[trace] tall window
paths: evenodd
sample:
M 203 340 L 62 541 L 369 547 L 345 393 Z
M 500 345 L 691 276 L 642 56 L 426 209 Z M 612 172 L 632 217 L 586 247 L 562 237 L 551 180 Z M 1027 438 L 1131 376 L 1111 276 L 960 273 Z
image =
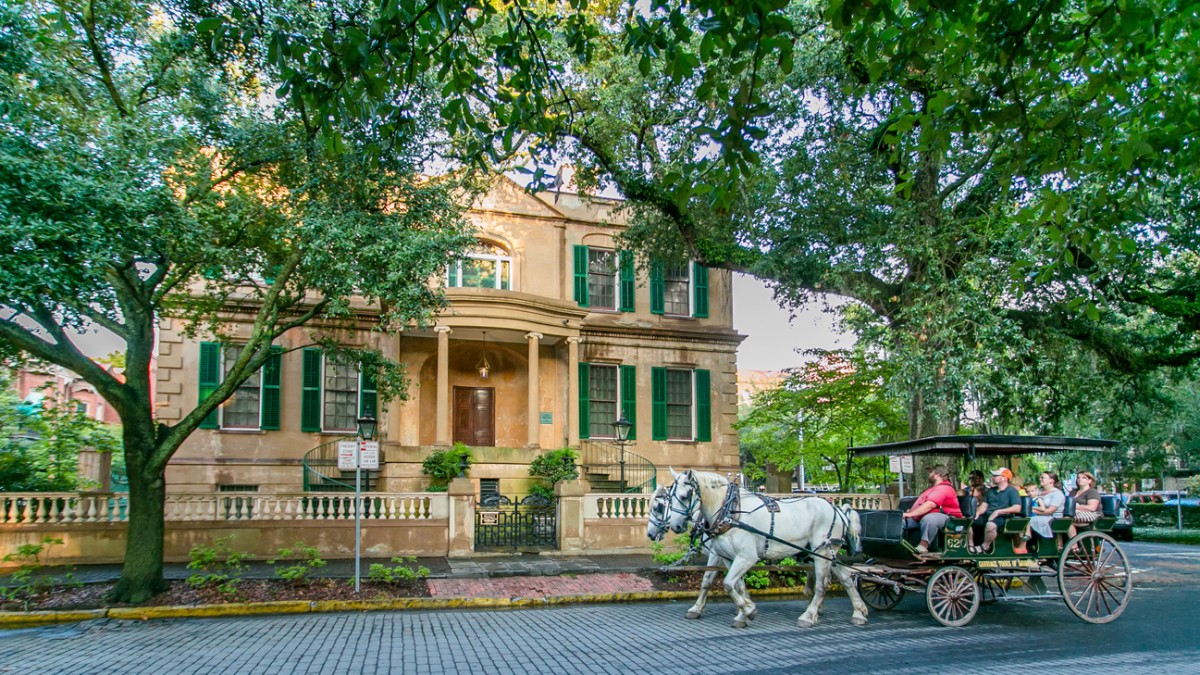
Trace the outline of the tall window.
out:
M 261 397 L 261 371 L 256 371 L 244 381 L 221 407 L 220 424 L 223 429 L 258 429 L 260 425 Z M 223 379 L 227 377 L 244 349 L 244 345 L 226 345 L 223 350 Z
M 592 364 L 590 369 L 589 398 L 590 403 L 589 416 L 590 435 L 594 438 L 616 438 L 614 423 L 618 417 L 618 368 L 614 365 L 600 365 Z
M 324 373 L 323 414 L 323 429 L 327 431 L 355 431 L 357 427 L 359 388 L 359 372 L 354 364 L 339 364 L 326 357 Z
M 588 247 L 588 301 L 591 308 L 615 310 L 617 298 L 617 278 L 616 255 L 615 251 Z
M 693 439 L 693 402 L 692 371 L 686 370 L 667 370 L 666 376 L 667 382 L 667 434 L 669 439 Z
M 691 314 L 690 301 L 690 285 L 689 264 L 669 265 L 664 268 L 664 310 L 665 314 L 687 316 Z
M 488 244 L 480 244 L 474 251 L 468 254 L 466 259 L 452 264 L 448 272 L 448 287 L 458 287 L 492 288 L 503 290 L 511 290 L 512 258 L 504 249 Z

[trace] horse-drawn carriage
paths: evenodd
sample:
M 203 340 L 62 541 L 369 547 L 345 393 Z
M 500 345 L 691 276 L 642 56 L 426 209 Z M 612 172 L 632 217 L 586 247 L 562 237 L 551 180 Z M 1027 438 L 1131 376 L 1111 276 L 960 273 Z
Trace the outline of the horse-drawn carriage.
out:
M 971 519 L 965 509 L 963 518 L 949 518 L 932 555 L 919 553 L 915 545 L 917 532 L 903 529 L 902 510 L 861 511 L 863 550 L 870 562 L 854 566 L 858 572 L 858 587 L 864 601 L 875 610 L 894 608 L 906 592 L 923 592 L 930 614 L 941 624 L 960 627 L 971 621 L 982 603 L 1061 598 L 1076 616 L 1093 624 L 1115 620 L 1128 605 L 1133 577 L 1126 556 L 1111 534 L 1118 506 L 1114 497 L 1101 498 L 1103 515 L 1089 524 L 1073 523 L 1074 505 L 1069 498 L 1062 517 L 1050 521 L 1053 538 L 1034 537 L 1024 553 L 1018 544 L 1032 517 L 1027 498 L 1019 515 L 1006 520 L 989 553 L 973 552 L 970 547 Z M 850 449 L 856 457 L 925 454 L 960 457 L 971 460 L 977 457 L 1009 458 L 1014 455 L 1100 451 L 1115 445 L 1113 441 L 1049 437 L 1005 436 L 946 436 Z M 1073 525 L 1079 533 L 1067 540 Z
M 686 471 L 655 495 L 647 535 L 656 540 L 668 529 L 680 533 L 691 527 L 694 548 L 710 555 L 700 596 L 686 616 L 699 619 L 719 564 L 727 568 L 724 585 L 739 610 L 733 626 L 744 628 L 756 613 L 741 577 L 758 561 L 793 557 L 810 561 L 814 568 L 813 600 L 797 625 L 814 626 L 829 578 L 836 575 L 846 588 L 854 608 L 852 622 L 865 625 L 867 607 L 882 611 L 895 607 L 907 592 L 923 593 L 931 616 L 946 626 L 962 626 L 972 620 L 981 604 L 1002 601 L 1061 598 L 1078 618 L 1100 624 L 1117 618 L 1128 604 L 1132 581 L 1128 558 L 1109 534 L 1115 521 L 1115 503 L 1102 498 L 1103 515 L 1088 525 L 1073 523 L 1073 504 L 1068 500 L 1063 517 L 1050 522 L 1053 538 L 1033 539 L 1025 553 L 1016 544 L 1030 522 L 1029 506 L 1003 524 L 990 552 L 980 553 L 969 546 L 971 518 L 951 518 L 928 553 L 917 549 L 918 532 L 905 529 L 901 510 L 853 511 L 832 506 L 817 496 L 775 500 L 743 489 L 716 474 Z M 1110 441 L 1044 437 L 1002 436 L 950 436 L 850 449 L 858 457 L 917 454 L 977 458 L 1074 451 L 1100 451 L 1116 444 Z M 1066 534 L 1074 527 L 1079 532 L 1068 540 Z M 837 554 L 844 547 L 851 556 Z

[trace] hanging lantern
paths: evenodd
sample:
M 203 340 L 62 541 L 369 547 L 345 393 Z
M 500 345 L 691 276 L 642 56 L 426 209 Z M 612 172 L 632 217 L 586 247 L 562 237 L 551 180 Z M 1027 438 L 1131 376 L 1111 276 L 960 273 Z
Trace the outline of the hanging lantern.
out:
M 486 358 L 486 331 L 483 331 L 483 355 L 476 367 L 480 378 L 485 380 L 489 378 L 491 367 Z

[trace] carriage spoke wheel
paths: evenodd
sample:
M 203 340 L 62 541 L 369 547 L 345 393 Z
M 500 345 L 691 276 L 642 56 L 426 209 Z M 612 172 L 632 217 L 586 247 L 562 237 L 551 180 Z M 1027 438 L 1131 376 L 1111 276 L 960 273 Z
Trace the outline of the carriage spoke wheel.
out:
M 927 606 L 932 616 L 941 624 L 952 627 L 964 626 L 974 618 L 980 605 L 981 595 L 979 587 L 971 573 L 961 567 L 949 566 L 940 569 L 931 576 L 926 591 Z
M 902 599 L 905 591 L 901 587 L 878 583 L 859 577 L 857 583 L 859 594 L 868 607 L 875 610 L 884 611 L 894 608 Z
M 1123 551 L 1111 537 L 1101 532 L 1090 531 L 1079 534 L 1067 544 L 1058 564 L 1058 580 L 1061 593 L 1068 607 L 1076 616 L 1090 623 L 1106 623 L 1118 617 L 1128 604 L 1132 583 L 1132 573 L 1127 559 Z

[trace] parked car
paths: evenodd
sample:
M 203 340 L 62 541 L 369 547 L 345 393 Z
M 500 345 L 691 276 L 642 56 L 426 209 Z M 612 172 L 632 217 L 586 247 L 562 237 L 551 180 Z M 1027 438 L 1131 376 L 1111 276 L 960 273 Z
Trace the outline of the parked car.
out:
M 1165 500 L 1161 494 L 1149 493 L 1133 493 L 1127 497 L 1126 503 L 1161 503 Z
M 1172 499 L 1162 502 L 1166 506 L 1175 506 L 1181 503 L 1182 506 L 1200 506 L 1200 498 L 1183 497 L 1182 499 Z

